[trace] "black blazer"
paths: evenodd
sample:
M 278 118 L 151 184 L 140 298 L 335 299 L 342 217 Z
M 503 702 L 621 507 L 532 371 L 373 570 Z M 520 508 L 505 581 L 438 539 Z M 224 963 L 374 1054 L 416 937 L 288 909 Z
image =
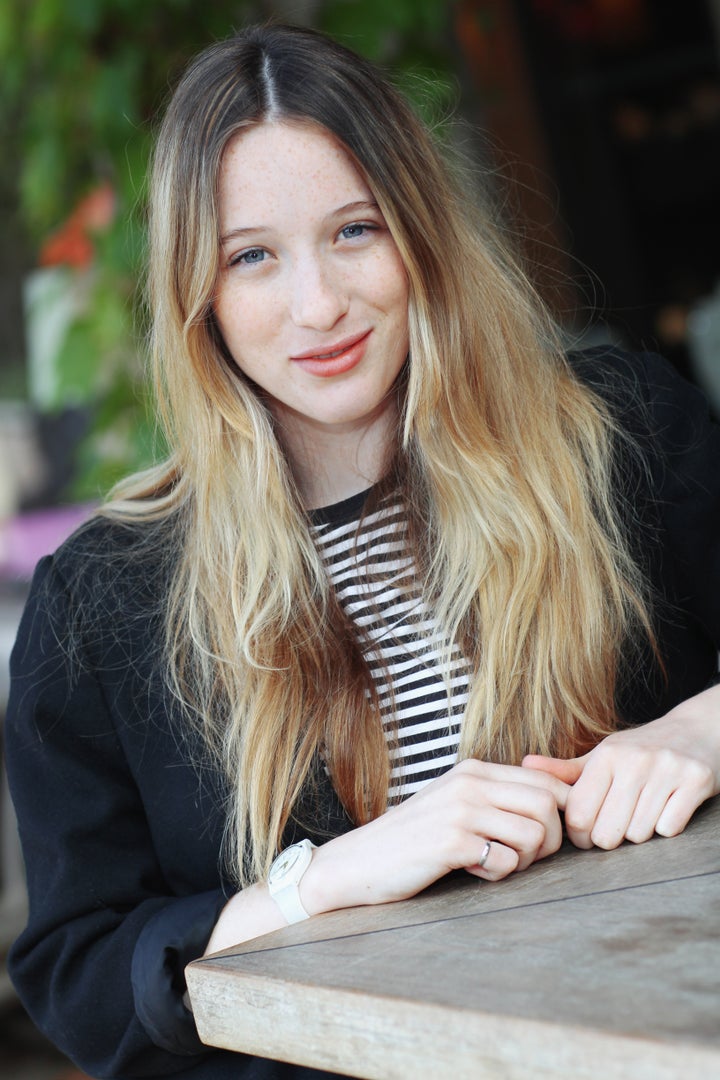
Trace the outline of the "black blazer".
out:
M 59 1047 L 91 1075 L 101 1077 L 153 1077 L 181 1075 L 191 1080 L 328 1075 L 201 1046 L 182 998 L 184 965 L 202 953 L 214 922 L 232 888 L 222 872 L 223 782 L 200 759 L 199 749 L 176 723 L 157 668 L 161 602 L 168 574 L 149 551 L 140 530 L 96 520 L 39 564 L 12 658 L 12 686 L 6 726 L 7 764 L 26 859 L 30 905 L 29 923 L 9 956 L 11 976 L 32 1018 Z M 716 672 L 720 633 L 720 430 L 710 424 L 704 399 L 658 358 L 597 349 L 570 358 L 576 372 L 608 401 L 622 427 L 643 452 L 621 451 L 616 486 L 635 544 L 656 592 L 657 635 L 666 670 L 664 679 L 648 650 L 617 691 L 622 714 L 628 722 L 646 722 L 705 687 Z M 318 842 L 352 827 L 322 771 L 318 772 L 319 796 L 301 812 L 311 825 L 302 832 Z

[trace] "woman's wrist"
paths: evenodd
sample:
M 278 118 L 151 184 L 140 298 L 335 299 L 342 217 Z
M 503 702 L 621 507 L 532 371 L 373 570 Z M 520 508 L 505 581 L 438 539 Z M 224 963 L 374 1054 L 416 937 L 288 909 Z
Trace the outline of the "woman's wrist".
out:
M 334 841 L 329 842 L 315 849 L 309 866 L 299 884 L 300 898 L 303 906 L 310 916 L 353 905 L 352 900 L 347 900 L 347 889 L 343 897 L 343 877 L 341 867 L 337 859 L 333 857 L 336 852 L 336 845 Z
M 299 885 L 301 902 L 310 916 L 351 907 L 382 903 L 395 898 L 386 894 L 384 887 L 386 879 L 382 875 L 383 857 L 383 846 L 375 830 L 375 822 L 334 838 L 313 851 L 313 858 Z
M 284 927 L 287 923 L 279 909 L 272 899 L 265 883 L 257 883 L 238 892 L 230 899 L 222 910 L 214 927 L 205 951 L 205 955 L 225 949 Z
M 235 894 L 222 909 L 205 950 L 205 954 L 216 952 L 289 925 L 279 906 L 271 896 L 266 882 L 259 882 Z M 337 859 L 336 840 L 313 850 L 313 857 L 298 886 L 301 903 L 310 916 L 363 902 L 353 896 L 344 881 L 341 860 Z

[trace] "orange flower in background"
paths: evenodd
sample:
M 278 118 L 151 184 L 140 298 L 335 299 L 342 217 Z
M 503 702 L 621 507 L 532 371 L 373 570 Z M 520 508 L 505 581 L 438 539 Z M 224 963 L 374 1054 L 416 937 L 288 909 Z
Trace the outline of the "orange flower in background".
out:
M 109 227 L 115 215 L 116 203 L 115 193 L 110 183 L 103 183 L 94 189 L 80 201 L 68 219 L 60 228 L 50 235 L 41 248 L 39 255 L 39 265 L 45 267 L 63 265 L 81 269 L 87 268 L 92 261 L 94 253 L 93 234 L 103 231 Z

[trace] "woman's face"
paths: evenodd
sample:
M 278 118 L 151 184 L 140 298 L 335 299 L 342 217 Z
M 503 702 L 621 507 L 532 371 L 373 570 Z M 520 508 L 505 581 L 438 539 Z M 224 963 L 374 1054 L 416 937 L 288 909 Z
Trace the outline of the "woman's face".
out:
M 328 434 L 387 433 L 394 402 L 393 387 L 408 352 L 408 280 L 397 249 L 374 198 L 345 150 L 320 126 L 289 122 L 268 122 L 239 133 L 227 146 L 219 178 L 220 266 L 214 309 L 223 338 L 238 367 L 267 393 L 270 410 L 283 427 L 307 443 L 321 430 L 325 446 Z

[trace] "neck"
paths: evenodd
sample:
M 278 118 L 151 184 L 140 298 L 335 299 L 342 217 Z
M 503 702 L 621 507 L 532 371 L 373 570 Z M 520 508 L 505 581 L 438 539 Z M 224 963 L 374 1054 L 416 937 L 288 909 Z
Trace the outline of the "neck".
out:
M 341 501 L 368 488 L 380 480 L 387 470 L 394 443 L 394 433 L 397 421 L 396 411 L 386 409 L 381 416 L 362 426 L 345 429 L 320 425 L 309 429 L 307 424 L 295 425 L 287 420 L 278 426 L 278 433 L 289 459 L 293 473 L 306 509 L 314 509 Z

